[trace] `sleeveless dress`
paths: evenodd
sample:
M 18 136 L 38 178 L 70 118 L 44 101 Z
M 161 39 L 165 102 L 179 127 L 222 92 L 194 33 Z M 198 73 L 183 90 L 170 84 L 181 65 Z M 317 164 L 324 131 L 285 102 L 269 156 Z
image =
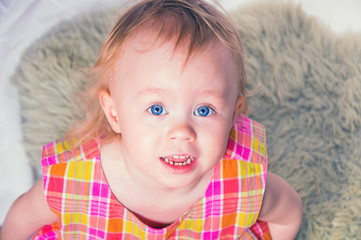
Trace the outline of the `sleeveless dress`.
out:
M 100 141 L 90 141 L 77 148 L 70 148 L 68 142 L 60 140 L 44 145 L 42 160 L 45 196 L 52 211 L 58 215 L 60 221 L 44 227 L 32 238 L 37 240 L 48 239 L 154 239 L 206 239 L 271 239 L 267 223 L 257 221 L 262 202 L 265 189 L 267 168 L 267 158 L 264 127 L 256 122 L 242 115 L 237 121 L 231 131 L 226 152 L 221 160 L 215 167 L 213 177 L 203 197 L 198 201 L 174 223 L 162 229 L 156 229 L 148 226 L 142 222 L 118 201 L 111 191 L 103 172 L 100 160 Z

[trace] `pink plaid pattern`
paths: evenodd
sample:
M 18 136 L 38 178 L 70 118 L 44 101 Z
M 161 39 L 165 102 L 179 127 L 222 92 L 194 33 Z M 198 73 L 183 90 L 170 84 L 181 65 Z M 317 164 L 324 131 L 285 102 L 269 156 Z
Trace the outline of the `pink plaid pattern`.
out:
M 148 226 L 143 223 L 129 211 L 115 198 L 108 185 L 101 166 L 99 149 L 101 141 L 92 141 L 84 144 L 77 148 L 71 148 L 68 143 L 61 140 L 44 145 L 42 163 L 43 167 L 45 195 L 50 207 L 59 217 L 59 222 L 53 225 L 44 227 L 33 239 L 58 239 L 219 239 L 271 239 L 267 224 L 257 221 L 264 193 L 267 168 L 267 159 L 265 137 L 265 130 L 261 125 L 242 115 L 231 131 L 226 153 L 214 170 L 213 178 L 203 198 L 196 202 L 192 208 L 171 225 L 162 229 L 155 229 Z

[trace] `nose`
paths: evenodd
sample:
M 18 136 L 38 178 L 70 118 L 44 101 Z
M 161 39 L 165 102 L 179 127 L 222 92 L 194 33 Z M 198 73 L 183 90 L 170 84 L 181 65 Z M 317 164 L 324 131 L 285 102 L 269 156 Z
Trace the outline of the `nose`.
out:
M 172 126 L 167 133 L 168 140 L 169 139 L 173 141 L 177 140 L 182 141 L 186 141 L 193 142 L 196 138 L 196 133 L 193 127 L 188 124 L 184 123 L 179 123 Z

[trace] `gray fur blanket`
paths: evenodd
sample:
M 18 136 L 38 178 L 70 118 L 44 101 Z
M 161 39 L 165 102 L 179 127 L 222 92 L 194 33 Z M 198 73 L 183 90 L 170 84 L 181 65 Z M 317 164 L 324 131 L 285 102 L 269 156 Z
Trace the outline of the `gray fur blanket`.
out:
M 252 4 L 241 8 L 231 14 L 238 28 L 247 52 L 246 69 L 249 81 L 248 88 L 252 89 L 259 83 L 263 84 L 259 91 L 249 99 L 251 110 L 250 116 L 266 126 L 270 169 L 284 178 L 299 192 L 304 205 L 304 221 L 297 239 L 361 239 L 361 36 L 356 34 L 336 35 L 312 17 L 306 15 L 300 7 L 293 3 L 272 2 Z M 22 111 L 24 143 L 29 159 L 35 170 L 39 170 L 42 145 L 64 135 L 68 127 L 73 112 L 80 107 L 73 100 L 76 90 L 82 87 L 83 81 L 82 69 L 91 66 L 94 62 L 99 48 L 114 20 L 115 11 L 103 13 L 92 13 L 62 23 L 40 39 L 26 51 L 12 81 L 18 87 Z

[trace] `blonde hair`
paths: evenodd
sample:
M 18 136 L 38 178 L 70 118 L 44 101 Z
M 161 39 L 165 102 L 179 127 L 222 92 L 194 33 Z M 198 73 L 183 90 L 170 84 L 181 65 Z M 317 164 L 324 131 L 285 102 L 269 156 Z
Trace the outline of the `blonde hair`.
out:
M 202 0 L 152 0 L 134 1 L 128 2 L 137 2 L 125 10 L 122 14 L 106 38 L 100 50 L 97 61 L 93 67 L 89 69 L 89 77 L 88 85 L 84 93 L 86 105 L 83 116 L 69 131 L 66 138 L 71 139 L 77 138 L 76 142 L 79 143 L 102 136 L 104 141 L 109 141 L 118 135 L 111 128 L 102 110 L 99 100 L 99 93 L 104 90 L 109 91 L 109 85 L 113 75 L 113 67 L 127 41 L 142 30 L 158 32 L 158 36 L 156 41 L 161 40 L 164 42 L 175 41 L 174 46 L 174 52 L 181 45 L 186 45 L 187 57 L 185 63 L 186 64 L 191 55 L 203 49 L 212 41 L 219 41 L 229 48 L 237 68 L 239 79 L 239 95 L 244 96 L 245 101 L 243 105 L 247 107 L 245 86 L 246 84 L 246 77 L 243 63 L 244 53 L 241 41 L 236 29 L 232 24 L 228 16 L 213 5 Z

